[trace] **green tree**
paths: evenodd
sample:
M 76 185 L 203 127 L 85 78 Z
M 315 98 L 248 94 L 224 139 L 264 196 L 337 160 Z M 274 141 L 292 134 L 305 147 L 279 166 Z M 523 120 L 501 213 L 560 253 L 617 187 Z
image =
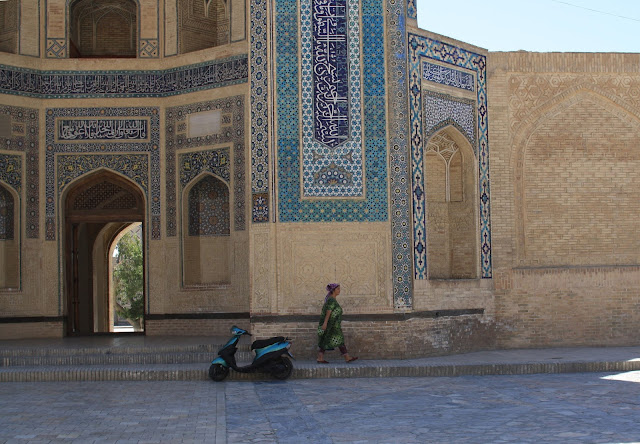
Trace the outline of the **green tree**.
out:
M 132 230 L 121 238 L 117 245 L 116 265 L 114 267 L 114 283 L 116 303 L 116 309 L 121 317 L 125 318 L 133 325 L 135 330 L 142 330 L 142 326 L 144 310 L 143 291 L 143 258 L 141 240 Z

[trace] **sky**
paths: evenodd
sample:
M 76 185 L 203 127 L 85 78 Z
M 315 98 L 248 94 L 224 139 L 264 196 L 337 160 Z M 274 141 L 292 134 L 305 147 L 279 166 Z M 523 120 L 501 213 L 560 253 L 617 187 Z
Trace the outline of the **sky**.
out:
M 420 28 L 493 51 L 513 51 L 522 50 L 540 52 L 640 52 L 640 0 L 486 0 L 458 0 L 451 3 L 441 0 L 417 0 L 418 24 Z

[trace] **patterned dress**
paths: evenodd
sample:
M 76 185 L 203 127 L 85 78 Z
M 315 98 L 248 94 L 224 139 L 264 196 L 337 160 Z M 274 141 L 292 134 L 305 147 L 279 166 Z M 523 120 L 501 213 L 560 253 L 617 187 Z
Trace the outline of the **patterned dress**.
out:
M 323 306 L 318 328 L 318 345 L 321 349 L 328 350 L 332 350 L 340 346 L 344 345 L 344 338 L 341 327 L 342 316 L 343 310 L 335 298 L 329 297 Z M 326 314 L 328 310 L 332 310 L 327 323 L 327 329 L 323 332 L 322 327 Z

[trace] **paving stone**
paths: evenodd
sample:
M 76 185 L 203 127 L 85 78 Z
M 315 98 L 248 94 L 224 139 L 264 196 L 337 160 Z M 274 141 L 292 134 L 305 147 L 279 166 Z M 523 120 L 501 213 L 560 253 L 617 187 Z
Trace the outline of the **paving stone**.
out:
M 312 379 L 281 382 L 246 381 L 215 383 L 208 381 L 116 382 L 112 381 L 70 382 L 0 383 L 0 443 L 209 443 L 449 443 L 563 443 L 575 442 L 604 443 L 639 442 L 640 435 L 640 371 L 623 373 L 594 373 L 402 378 Z

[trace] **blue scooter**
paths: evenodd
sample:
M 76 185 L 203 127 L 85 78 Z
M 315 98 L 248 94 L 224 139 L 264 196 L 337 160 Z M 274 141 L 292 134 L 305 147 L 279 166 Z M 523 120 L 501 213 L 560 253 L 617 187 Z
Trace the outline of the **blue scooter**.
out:
M 254 350 L 255 356 L 251 364 L 239 368 L 236 363 L 235 355 L 237 351 L 237 344 L 241 336 L 246 335 L 252 336 L 249 332 L 234 325 L 231 329 L 232 337 L 218 352 L 218 357 L 212 361 L 209 371 L 210 378 L 215 381 L 222 381 L 228 376 L 230 368 L 243 373 L 247 373 L 257 371 L 271 374 L 275 378 L 281 380 L 287 379 L 292 373 L 293 369 L 293 365 L 289 357 L 293 358 L 289 350 L 291 343 L 290 339 L 281 336 L 262 340 L 257 340 L 252 343 L 251 350 Z

